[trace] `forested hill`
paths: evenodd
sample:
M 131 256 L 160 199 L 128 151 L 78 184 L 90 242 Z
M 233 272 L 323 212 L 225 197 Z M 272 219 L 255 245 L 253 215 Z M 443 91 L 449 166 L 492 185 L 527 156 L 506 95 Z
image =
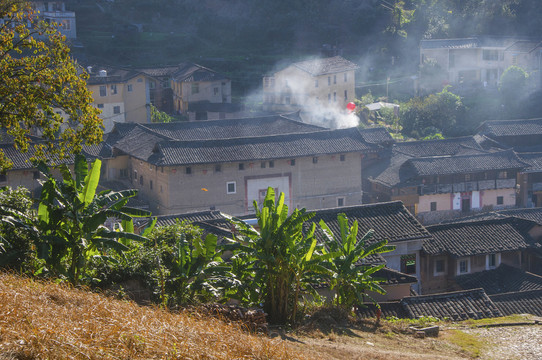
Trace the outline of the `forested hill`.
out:
M 538 36 L 542 23 L 542 7 L 539 0 L 336 0 L 127 0 L 66 0 L 68 7 L 76 12 L 78 36 L 85 48 L 84 53 L 78 49 L 77 54 L 90 60 L 98 60 L 121 65 L 156 65 L 188 60 L 197 61 L 220 67 L 220 62 L 229 62 L 227 67 L 232 68 L 232 61 L 255 67 L 254 71 L 264 71 L 286 57 L 294 58 L 318 53 L 323 43 L 343 49 L 343 56 L 351 58 L 369 56 L 369 63 L 363 65 L 380 67 L 393 64 L 416 68 L 418 40 L 425 38 L 460 37 L 475 35 L 509 35 Z

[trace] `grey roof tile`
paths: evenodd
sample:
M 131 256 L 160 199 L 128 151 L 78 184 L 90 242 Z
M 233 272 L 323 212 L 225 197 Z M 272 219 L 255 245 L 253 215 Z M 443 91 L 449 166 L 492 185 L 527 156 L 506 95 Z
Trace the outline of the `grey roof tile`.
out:
M 506 293 L 493 295 L 490 295 L 490 298 L 502 314 L 504 316 L 516 314 L 530 314 L 538 316 L 542 316 L 542 289 L 535 289 L 526 291 Z
M 330 74 L 358 69 L 359 66 L 339 56 L 327 58 L 318 58 L 295 63 L 292 65 L 314 76 L 322 75 L 326 74 Z
M 329 130 L 313 132 L 244 138 L 195 141 L 165 141 L 158 143 L 155 153 L 147 160 L 158 166 L 188 165 L 193 164 L 219 163 L 243 161 L 254 161 L 270 159 L 282 159 L 329 154 L 337 154 L 355 152 L 359 153 L 376 151 L 377 146 L 365 142 L 357 128 Z
M 540 246 L 527 232 L 535 225 L 533 222 L 516 218 L 506 218 L 504 219 L 496 219 L 450 223 L 428 226 L 426 227 L 432 237 L 424 240 L 423 251 L 431 255 L 446 254 L 459 257 L 519 250 Z
M 470 289 L 483 288 L 488 295 L 513 292 L 533 290 L 542 290 L 542 277 L 502 263 L 497 269 L 489 270 L 458 276 L 454 280 L 465 290 Z
M 471 173 L 492 170 L 523 169 L 527 164 L 522 162 L 512 150 L 482 154 L 439 157 L 418 158 L 407 160 L 400 171 L 412 172 L 413 176 L 442 175 L 460 173 Z
M 542 118 L 535 119 L 502 120 L 497 120 L 487 121 L 482 124 L 479 129 L 479 134 L 485 135 L 492 138 L 527 135 L 542 135 Z
M 401 303 L 409 318 L 415 319 L 421 316 L 432 316 L 441 319 L 448 318 L 454 320 L 477 319 L 502 316 L 499 310 L 484 291 L 483 289 L 470 290 L 446 293 L 439 294 L 408 297 L 402 299 Z

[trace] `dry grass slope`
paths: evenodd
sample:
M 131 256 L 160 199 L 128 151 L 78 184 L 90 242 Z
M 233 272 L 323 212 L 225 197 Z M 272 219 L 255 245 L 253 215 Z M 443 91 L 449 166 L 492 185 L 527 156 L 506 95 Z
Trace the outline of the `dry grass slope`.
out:
M 0 273 L 0 359 L 195 359 L 303 359 L 309 356 L 291 348 L 285 341 L 248 334 L 236 326 L 212 319 L 173 313 L 156 308 L 141 307 L 131 302 L 112 299 L 101 295 L 50 283 L 39 282 L 9 274 Z

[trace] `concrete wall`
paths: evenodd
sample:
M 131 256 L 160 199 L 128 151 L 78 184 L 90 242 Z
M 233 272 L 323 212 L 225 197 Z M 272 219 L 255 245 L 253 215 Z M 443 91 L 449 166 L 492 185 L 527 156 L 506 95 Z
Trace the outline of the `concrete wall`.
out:
M 140 197 L 149 201 L 153 214 L 171 214 L 202 210 L 207 210 L 213 207 L 226 213 L 240 215 L 253 212 L 252 202 L 253 196 L 249 198 L 247 191 L 247 185 L 256 181 L 259 188 L 266 189 L 268 184 L 274 187 L 276 178 L 286 179 L 291 193 L 289 205 L 293 207 L 313 209 L 337 207 L 341 198 L 344 206 L 361 204 L 361 161 L 359 153 L 347 153 L 342 162 L 339 155 L 327 155 L 318 157 L 315 164 L 312 157 L 295 158 L 295 165 L 291 165 L 291 159 L 283 159 L 248 162 L 243 162 L 243 171 L 239 167 L 239 163 L 231 163 L 200 165 L 191 165 L 189 175 L 186 166 L 156 167 L 138 159 L 132 158 L 128 160 L 133 187 L 140 189 Z M 228 193 L 228 183 L 235 183 L 235 192 Z M 137 182 L 134 178 L 137 171 Z M 274 163 L 270 168 L 270 161 Z M 143 175 L 143 185 L 141 180 Z
M 150 122 L 150 108 L 148 105 L 150 103 L 148 91 L 146 84 L 146 80 L 144 75 L 140 75 L 126 81 L 124 85 L 124 93 L 125 115 L 126 122 L 145 123 Z M 129 91 L 129 87 L 131 87 L 131 91 Z

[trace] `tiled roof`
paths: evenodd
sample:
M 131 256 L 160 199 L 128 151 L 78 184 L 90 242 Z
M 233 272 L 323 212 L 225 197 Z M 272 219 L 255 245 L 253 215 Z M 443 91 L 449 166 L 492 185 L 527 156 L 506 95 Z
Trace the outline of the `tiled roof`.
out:
M 480 127 L 479 133 L 491 137 L 489 138 L 526 135 L 542 135 L 542 118 L 538 118 L 536 119 L 504 120 L 485 121 Z
M 496 213 L 502 216 L 510 216 L 519 218 L 532 221 L 538 223 L 536 224 L 542 225 L 542 208 L 521 208 L 517 209 L 509 209 L 496 211 Z
M 427 239 L 431 236 L 427 230 L 406 208 L 401 201 L 393 201 L 373 204 L 352 206 L 319 210 L 315 210 L 315 216 L 309 220 L 317 223 L 321 220 L 325 220 L 324 221 L 336 236 L 340 237 L 340 229 L 337 220 L 338 214 L 344 213 L 349 220 L 350 227 L 354 221 L 358 220 L 358 237 L 360 238 L 365 235 L 368 230 L 374 230 L 374 234 L 370 242 L 375 242 L 386 239 L 391 244 L 399 243 L 403 241 Z
M 529 165 L 522 171 L 527 172 L 541 172 L 542 170 L 542 153 L 519 153 L 518 156 L 520 160 Z
M 138 124 L 135 126 L 117 141 L 112 145 L 117 149 L 125 153 L 142 160 L 146 160 L 153 154 L 153 150 L 158 142 L 168 140 L 167 137 L 154 133 L 142 126 Z
M 412 176 L 442 175 L 461 173 L 470 173 L 491 170 L 521 169 L 527 165 L 520 161 L 516 154 L 511 150 L 484 154 L 438 157 L 418 158 L 407 160 L 400 171 L 412 171 Z
M 250 118 L 187 122 L 153 123 L 142 124 L 124 123 L 116 123 L 114 131 L 124 136 L 132 129 L 136 127 L 141 127 L 155 134 L 171 140 L 181 140 L 185 141 L 196 140 L 212 140 L 263 136 L 294 133 L 313 132 L 327 129 L 318 126 L 307 124 L 289 119 L 285 116 L 279 115 L 271 115 L 262 117 Z
M 378 144 L 386 145 L 395 142 L 395 141 L 390 134 L 388 130 L 384 127 L 376 127 L 374 128 L 368 128 L 360 129 L 360 132 L 363 138 L 367 143 Z
M 420 141 L 400 142 L 396 143 L 392 149 L 397 152 L 414 157 L 422 157 L 454 155 L 464 154 L 467 151 L 474 153 L 483 153 L 485 152 L 472 136 L 468 136 L 466 137 L 452 138 L 448 139 Z
M 357 128 L 346 129 L 328 130 L 315 132 L 232 139 L 221 139 L 209 141 L 165 141 L 157 144 L 156 153 L 147 160 L 158 166 L 184 165 L 244 161 L 256 161 L 270 159 L 284 159 L 309 156 L 315 156 L 327 154 L 356 153 L 376 152 L 377 146 L 366 143 Z
M 221 74 L 197 64 L 189 63 L 182 63 L 178 65 L 178 69 L 174 72 L 173 76 L 177 80 L 184 82 L 200 82 L 217 81 L 227 79 L 224 75 Z
M 207 211 L 193 212 L 189 213 L 169 215 L 157 216 L 157 221 L 156 226 L 163 226 L 174 225 L 178 219 L 180 223 L 181 222 L 186 221 L 190 223 L 199 222 L 203 222 L 208 220 L 221 219 L 225 219 L 224 215 L 220 211 L 214 210 L 209 210 Z
M 526 53 L 531 52 L 537 48 L 540 47 L 540 42 L 538 41 L 521 40 L 514 43 L 508 47 L 505 51 L 514 52 L 522 52 Z
M 516 314 L 530 314 L 538 316 L 542 316 L 542 289 L 537 289 L 528 291 L 514 292 L 494 295 L 490 295 L 490 298 L 502 314 L 504 316 Z
M 478 319 L 492 317 L 497 317 L 502 315 L 500 311 L 486 294 L 483 289 L 476 289 L 472 290 L 462 291 L 447 293 L 402 298 L 401 303 L 409 318 L 415 319 L 421 316 L 432 316 L 441 319 L 447 318 L 455 320 Z
M 532 222 L 515 218 L 507 218 L 503 219 L 498 219 L 462 222 L 436 225 L 426 227 L 432 237 L 424 240 L 423 249 L 426 253 L 434 255 L 447 253 L 453 256 L 458 257 L 486 254 L 525 249 L 533 246 L 537 247 L 536 243 L 527 233 L 534 225 Z
M 166 66 L 164 67 L 137 69 L 141 72 L 150 76 L 155 77 L 167 77 L 171 76 L 178 70 L 178 66 Z
M 410 284 L 419 282 L 415 276 L 409 275 L 387 267 L 385 267 L 380 270 L 376 272 L 372 275 L 373 278 L 377 278 L 385 280 L 380 284 L 387 285 Z
M 334 57 L 326 58 L 320 58 L 299 62 L 292 64 L 294 66 L 314 76 L 329 74 L 353 70 L 359 69 L 359 66 L 339 56 Z
M 497 269 L 489 270 L 458 276 L 454 280 L 464 289 L 468 289 L 483 288 L 488 295 L 531 290 L 542 290 L 542 276 L 532 274 L 505 264 L 501 264 Z
M 89 79 L 87 80 L 87 84 L 91 85 L 104 84 L 112 84 L 124 82 L 140 74 L 140 72 L 135 70 L 118 68 L 107 66 L 93 66 L 92 71 L 89 75 Z M 106 76 L 100 76 L 100 70 L 106 70 Z
M 0 150 L 3 151 L 7 158 L 8 158 L 13 162 L 13 166 L 10 170 L 18 170 L 31 169 L 35 168 L 30 160 L 36 153 L 33 144 L 30 144 L 27 152 L 22 152 L 15 148 L 14 144 L 0 144 Z M 56 156 L 51 156 L 46 153 L 47 163 L 52 165 L 67 164 L 73 164 L 74 160 L 74 154 L 70 153 L 67 153 L 67 158 L 61 160 Z
M 479 47 L 479 40 L 476 38 L 462 38 L 460 39 L 436 39 L 424 40 L 420 41 L 420 47 L 423 49 L 437 49 L 441 48 L 456 49 L 475 48 Z

